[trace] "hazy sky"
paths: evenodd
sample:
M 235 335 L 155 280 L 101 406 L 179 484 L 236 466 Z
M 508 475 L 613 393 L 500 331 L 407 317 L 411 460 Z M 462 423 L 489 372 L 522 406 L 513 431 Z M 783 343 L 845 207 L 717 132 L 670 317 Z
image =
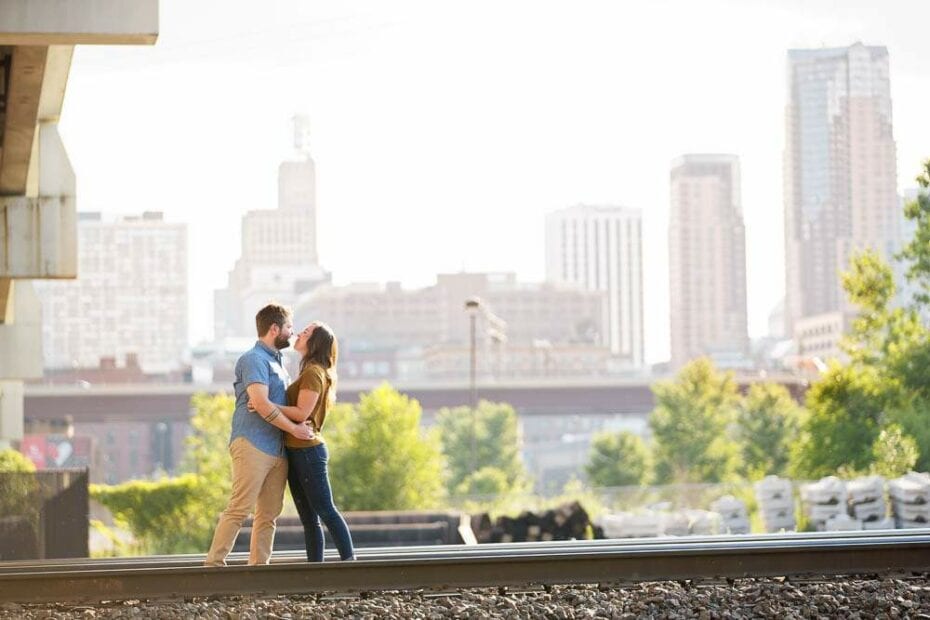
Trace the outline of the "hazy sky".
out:
M 505 1 L 376 0 L 349 2 L 313 1 L 161 0 L 160 37 L 155 47 L 79 47 L 75 54 L 60 127 L 78 179 L 78 209 L 120 214 L 162 209 L 169 220 L 189 223 L 191 341 L 212 336 L 212 290 L 222 286 L 240 250 L 240 216 L 248 209 L 275 207 L 277 164 L 291 153 L 290 117 L 296 112 L 310 115 L 317 172 L 321 261 L 337 282 L 398 280 L 411 287 L 431 284 L 436 273 L 454 271 L 515 271 L 523 281 L 544 278 L 544 213 L 580 202 L 638 207 L 643 210 L 647 360 L 658 361 L 668 356 L 667 212 L 669 162 L 684 152 L 730 152 L 741 157 L 747 252 L 750 335 L 765 334 L 768 313 L 783 294 L 782 174 L 786 49 L 793 47 L 845 46 L 857 41 L 889 47 L 900 185 L 909 188 L 923 158 L 930 157 L 930 60 L 927 55 L 930 3 L 921 0 L 851 1 L 796 0 Z

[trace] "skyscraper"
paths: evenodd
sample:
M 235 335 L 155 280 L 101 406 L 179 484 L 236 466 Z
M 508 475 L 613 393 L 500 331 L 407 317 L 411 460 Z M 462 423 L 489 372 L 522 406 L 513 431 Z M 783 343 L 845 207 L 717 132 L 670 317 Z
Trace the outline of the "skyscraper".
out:
M 706 355 L 722 366 L 733 367 L 746 365 L 748 357 L 745 238 L 740 192 L 739 160 L 735 155 L 689 154 L 673 160 L 671 168 L 671 204 L 669 222 L 671 353 L 672 367 L 678 368 L 693 358 Z
M 606 292 L 602 313 L 602 344 L 609 347 L 619 369 L 640 369 L 644 365 L 642 270 L 642 226 L 640 210 L 616 206 L 577 205 L 548 214 L 546 220 L 546 272 L 548 281 L 559 284 L 573 284 L 589 290 Z
M 42 304 L 42 322 L 45 368 L 98 367 L 102 358 L 113 358 L 118 362 L 133 357 L 146 372 L 162 372 L 179 368 L 187 345 L 188 306 L 187 277 L 187 229 L 185 224 L 164 222 L 161 212 L 145 212 L 140 216 L 123 218 L 117 221 L 105 221 L 99 213 L 78 213 L 78 276 L 76 280 L 36 281 L 34 285 Z
M 844 310 L 845 303 L 840 274 L 847 269 L 850 257 L 865 247 L 877 249 L 887 260 L 900 245 L 900 217 L 896 186 L 896 146 L 893 138 L 888 49 L 857 44 L 844 48 L 788 51 L 788 92 L 784 170 L 786 261 L 786 321 L 789 334 L 793 333 L 794 322 L 803 317 Z
M 228 286 L 214 293 L 214 329 L 217 340 L 228 336 L 255 336 L 254 318 L 257 311 L 271 301 L 288 305 L 295 304 L 300 293 L 328 278 L 318 264 L 316 226 L 315 164 L 309 153 L 309 125 L 306 117 L 298 116 L 293 119 L 296 156 L 292 160 L 281 163 L 278 172 L 278 209 L 249 211 L 242 219 L 241 254 L 229 276 Z

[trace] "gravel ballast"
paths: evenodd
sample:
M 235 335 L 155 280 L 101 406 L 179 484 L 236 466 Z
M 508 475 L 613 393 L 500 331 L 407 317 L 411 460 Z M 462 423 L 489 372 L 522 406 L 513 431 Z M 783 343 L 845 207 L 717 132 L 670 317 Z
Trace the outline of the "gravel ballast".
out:
M 244 620 L 314 618 L 416 618 L 431 619 L 454 618 L 552 618 L 559 619 L 604 618 L 693 618 L 702 619 L 771 618 L 930 618 L 930 577 L 904 579 L 853 578 L 819 582 L 795 582 L 772 579 L 745 579 L 726 584 L 707 585 L 671 582 L 644 583 L 627 587 L 558 586 L 545 590 L 464 590 L 447 593 L 417 592 L 380 592 L 359 596 L 320 595 L 155 601 L 128 601 L 94 605 L 86 604 L 23 605 L 0 602 L 0 619 L 51 620 L 113 618 L 153 619 L 196 618 L 223 620 Z

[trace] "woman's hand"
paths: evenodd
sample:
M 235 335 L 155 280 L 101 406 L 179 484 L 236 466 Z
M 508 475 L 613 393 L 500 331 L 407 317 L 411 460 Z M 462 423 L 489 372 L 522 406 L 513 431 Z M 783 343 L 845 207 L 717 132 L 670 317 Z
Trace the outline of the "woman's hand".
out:
M 296 438 L 302 440 L 311 440 L 315 438 L 315 433 L 313 428 L 309 421 L 301 424 L 296 425 L 294 429 L 290 433 Z
M 251 399 L 250 398 L 247 402 L 247 410 L 252 413 L 257 413 L 256 409 L 254 407 L 253 403 Z

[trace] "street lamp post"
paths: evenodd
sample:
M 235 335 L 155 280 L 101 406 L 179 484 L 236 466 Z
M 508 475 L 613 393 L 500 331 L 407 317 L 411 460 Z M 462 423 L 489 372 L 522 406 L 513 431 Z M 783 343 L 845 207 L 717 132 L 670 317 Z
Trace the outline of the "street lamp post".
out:
M 472 472 L 477 471 L 477 394 L 476 373 L 477 375 L 476 326 L 477 316 L 481 303 L 478 298 L 472 297 L 465 301 L 465 309 L 469 316 L 470 324 L 470 394 L 471 420 L 472 425 L 471 434 L 471 468 Z

